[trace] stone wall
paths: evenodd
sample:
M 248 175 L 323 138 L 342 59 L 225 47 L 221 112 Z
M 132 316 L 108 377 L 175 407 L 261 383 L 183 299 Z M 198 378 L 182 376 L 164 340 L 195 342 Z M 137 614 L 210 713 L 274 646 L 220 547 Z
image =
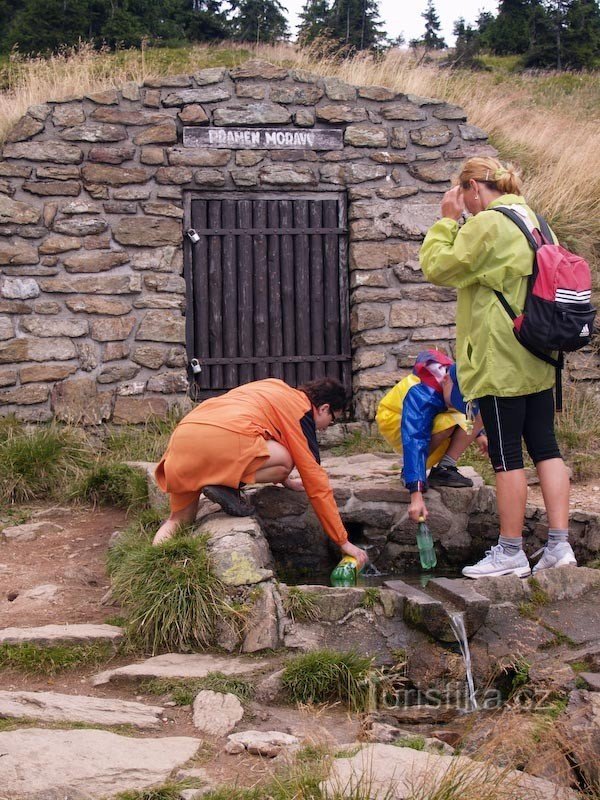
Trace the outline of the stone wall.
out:
M 164 415 L 173 404 L 187 405 L 185 334 L 183 260 L 183 233 L 186 193 L 207 191 L 290 192 L 347 191 L 349 217 L 351 310 L 354 385 L 357 417 L 371 419 L 380 394 L 403 375 L 419 350 L 431 344 L 451 349 L 455 309 L 454 292 L 425 284 L 416 258 L 423 234 L 437 216 L 440 199 L 462 159 L 476 153 L 493 153 L 484 132 L 470 125 L 461 109 L 433 99 L 397 94 L 383 87 L 358 87 L 261 62 L 249 62 L 235 69 L 204 69 L 193 75 L 159 79 L 76 98 L 54 99 L 30 109 L 9 134 L 0 165 L 0 406 L 24 420 L 41 421 L 54 417 L 86 423 L 143 421 L 151 414 Z M 327 151 L 288 149 L 260 150 L 183 148 L 182 126 L 277 126 L 286 131 L 343 129 L 344 149 Z

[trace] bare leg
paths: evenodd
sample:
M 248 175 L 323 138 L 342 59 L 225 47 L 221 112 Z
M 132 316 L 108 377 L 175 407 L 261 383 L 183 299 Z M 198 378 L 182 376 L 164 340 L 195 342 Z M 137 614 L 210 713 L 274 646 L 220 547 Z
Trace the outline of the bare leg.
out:
M 294 466 L 292 458 L 289 452 L 284 446 L 273 440 L 267 440 L 266 444 L 269 452 L 269 459 L 257 470 L 255 478 L 257 483 L 283 483 L 288 477 Z
M 181 524 L 190 524 L 194 522 L 196 516 L 198 505 L 198 498 L 186 507 L 176 512 L 172 512 L 169 518 L 162 525 L 157 532 L 153 540 L 153 545 L 159 544 L 171 538 Z
M 496 472 L 496 490 L 498 511 L 500 519 L 500 535 L 511 538 L 521 537 L 523 529 L 527 494 L 527 483 L 524 469 L 517 469 L 504 472 Z
M 457 426 L 453 426 L 441 431 L 431 435 L 429 451 L 431 453 L 435 451 L 444 441 L 452 437 L 454 433 Z
M 538 462 L 536 466 L 548 518 L 549 527 L 564 530 L 568 529 L 569 521 L 569 477 L 564 461 L 559 457 Z

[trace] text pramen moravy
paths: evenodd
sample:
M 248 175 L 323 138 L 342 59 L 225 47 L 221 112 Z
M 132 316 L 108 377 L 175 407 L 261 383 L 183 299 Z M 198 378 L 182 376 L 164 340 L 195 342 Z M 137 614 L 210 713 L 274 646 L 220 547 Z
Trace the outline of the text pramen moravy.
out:
M 299 149 L 328 150 L 339 149 L 343 148 L 342 130 L 334 130 L 317 129 L 309 130 L 285 130 L 274 128 L 238 128 L 232 129 L 212 128 L 184 127 L 183 144 L 188 147 L 205 146 L 209 147 L 239 149 Z

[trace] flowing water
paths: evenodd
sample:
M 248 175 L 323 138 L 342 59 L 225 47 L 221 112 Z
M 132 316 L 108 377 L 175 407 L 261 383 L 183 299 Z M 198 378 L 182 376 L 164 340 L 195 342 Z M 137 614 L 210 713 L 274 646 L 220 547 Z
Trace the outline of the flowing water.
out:
M 467 710 L 473 711 L 478 709 L 472 671 L 470 650 L 464 623 L 464 612 L 454 612 L 448 611 L 451 627 L 459 644 L 462 655 L 465 663 L 468 694 L 467 700 L 468 704 Z

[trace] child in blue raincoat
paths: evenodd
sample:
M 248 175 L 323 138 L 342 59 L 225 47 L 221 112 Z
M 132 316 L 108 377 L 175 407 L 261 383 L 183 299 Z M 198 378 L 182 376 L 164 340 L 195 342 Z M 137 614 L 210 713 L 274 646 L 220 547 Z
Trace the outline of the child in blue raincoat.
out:
M 460 473 L 455 463 L 476 438 L 483 453 L 487 448 L 487 442 L 476 404 L 466 404 L 459 389 L 455 365 L 452 359 L 439 351 L 433 349 L 419 353 L 412 372 L 393 387 L 382 399 L 378 407 L 376 418 L 380 433 L 396 451 L 402 452 L 404 457 L 403 480 L 411 495 L 411 501 L 408 512 L 411 519 L 426 518 L 428 513 L 423 497 L 429 486 L 470 487 L 473 481 Z

